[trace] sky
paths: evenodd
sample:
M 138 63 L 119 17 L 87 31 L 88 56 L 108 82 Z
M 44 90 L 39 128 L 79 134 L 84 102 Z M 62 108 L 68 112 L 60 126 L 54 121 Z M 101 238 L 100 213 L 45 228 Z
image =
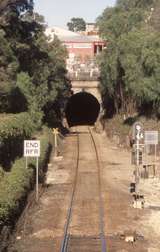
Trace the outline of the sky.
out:
M 86 22 L 94 22 L 97 17 L 102 14 L 103 10 L 107 7 L 109 6 L 113 6 L 115 4 L 116 0 L 35 0 L 35 11 L 44 16 L 47 24 L 51 27 L 54 26 L 58 26 L 64 28 L 66 28 L 67 22 L 69 22 L 72 17 L 79 17 L 83 18 Z

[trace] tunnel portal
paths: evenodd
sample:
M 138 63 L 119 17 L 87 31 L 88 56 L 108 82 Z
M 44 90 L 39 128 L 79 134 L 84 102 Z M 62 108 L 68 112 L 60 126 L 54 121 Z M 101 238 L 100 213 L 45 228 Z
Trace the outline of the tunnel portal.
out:
M 65 113 L 69 127 L 75 126 L 78 125 L 94 125 L 98 117 L 100 110 L 100 105 L 98 101 L 92 94 L 85 92 L 79 92 L 71 97 L 68 102 Z

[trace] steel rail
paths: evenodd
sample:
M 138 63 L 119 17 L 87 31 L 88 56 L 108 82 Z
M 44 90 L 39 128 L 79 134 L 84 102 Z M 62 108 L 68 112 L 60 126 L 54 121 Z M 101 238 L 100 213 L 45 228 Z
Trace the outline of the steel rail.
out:
M 71 198 L 68 211 L 65 225 L 64 230 L 64 234 L 63 239 L 61 245 L 61 250 L 59 251 L 64 252 L 66 252 L 68 247 L 68 243 L 69 241 L 70 235 L 68 231 L 69 231 L 69 227 L 71 219 L 73 206 L 73 203 L 75 195 L 76 188 L 77 182 L 78 173 L 79 161 L 79 136 L 77 132 L 77 156 L 76 167 L 74 183 L 72 188 L 71 197 Z
M 95 151 L 96 155 L 98 171 L 98 183 L 99 187 L 98 185 L 99 190 L 98 195 L 99 193 L 99 211 L 100 227 L 100 231 L 101 247 L 101 251 L 103 252 L 107 252 L 107 245 L 105 236 L 104 227 L 104 207 L 102 195 L 102 191 L 101 176 L 101 168 L 100 161 L 97 148 L 96 145 L 94 137 L 91 131 L 90 127 L 88 127 L 89 132 L 91 136 Z
M 98 172 L 98 186 L 99 206 L 99 228 L 100 230 L 99 237 L 101 241 L 101 252 L 107 252 L 107 246 L 105 237 L 104 226 L 104 208 L 102 196 L 101 174 L 100 169 L 101 171 L 101 167 L 98 153 L 96 145 L 95 140 L 91 131 L 89 127 L 88 128 L 88 132 L 92 140 L 96 156 Z M 74 183 L 72 188 L 70 204 L 69 203 L 69 208 L 67 214 L 66 223 L 65 223 L 63 239 L 61 244 L 61 248 L 60 252 L 69 252 L 68 249 L 70 237 L 69 228 L 72 215 L 73 204 L 75 195 L 78 177 L 79 160 L 80 152 L 79 135 L 77 132 L 77 156 L 76 167 Z

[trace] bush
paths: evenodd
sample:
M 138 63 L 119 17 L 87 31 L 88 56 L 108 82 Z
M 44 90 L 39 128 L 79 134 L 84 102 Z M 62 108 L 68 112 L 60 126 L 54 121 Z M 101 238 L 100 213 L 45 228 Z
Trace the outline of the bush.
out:
M 4 172 L 3 168 L 1 166 L 0 169 L 0 182 L 4 176 L 5 173 Z
M 34 127 L 34 126 L 31 119 L 29 114 L 26 112 L 22 113 L 16 114 L 3 114 L 1 115 L 0 130 L 0 140 L 3 141 L 4 139 L 8 139 L 10 137 L 17 137 L 20 135 L 22 135 L 26 137 L 31 135 L 33 133 Z
M 35 128 L 29 114 L 27 113 L 20 113 L 18 114 L 8 114 L 10 115 L 3 114 L 1 115 L 0 130 L 0 163 L 5 170 L 9 170 L 12 162 L 13 161 L 18 157 L 21 157 L 23 152 L 23 140 L 29 138 L 33 133 L 35 129 Z
M 134 117 L 130 117 L 125 120 L 123 119 L 122 115 L 118 115 L 117 113 L 112 119 L 108 119 L 103 121 L 104 127 L 108 137 L 113 139 L 114 137 L 117 141 L 118 138 L 118 144 L 127 147 L 131 147 L 132 145 L 132 140 L 133 142 L 132 136 L 133 130 L 133 126 L 135 122 L 140 122 L 143 126 L 143 130 L 145 131 L 149 130 L 150 131 L 159 131 L 160 125 L 160 120 L 155 120 L 155 118 L 147 118 L 143 116 L 139 116 L 135 114 L 135 116 Z M 117 140 L 116 138 L 117 136 Z
M 19 215 L 20 211 L 24 208 L 24 200 L 26 197 L 32 186 L 34 181 L 35 181 L 35 159 L 32 158 L 28 160 L 28 169 L 25 168 L 25 162 L 24 157 L 20 159 L 15 161 L 15 162 L 10 172 L 6 172 L 3 178 L 0 182 L 0 226 L 2 226 L 7 223 L 11 223 L 15 221 L 15 216 Z M 46 161 L 48 161 L 49 154 L 50 150 L 49 135 L 47 132 L 41 136 L 37 138 L 41 141 L 41 155 L 39 161 L 39 169 L 41 175 L 43 170 L 46 165 Z
M 8 221 L 11 215 L 11 214 L 15 214 L 19 206 L 20 198 L 22 198 L 27 194 L 25 193 L 29 190 L 30 184 L 30 183 L 33 173 L 33 169 L 26 169 L 24 159 L 19 159 L 21 160 L 17 160 L 13 166 L 12 171 L 8 173 L 6 173 L 0 184 L 0 224 L 1 224 Z

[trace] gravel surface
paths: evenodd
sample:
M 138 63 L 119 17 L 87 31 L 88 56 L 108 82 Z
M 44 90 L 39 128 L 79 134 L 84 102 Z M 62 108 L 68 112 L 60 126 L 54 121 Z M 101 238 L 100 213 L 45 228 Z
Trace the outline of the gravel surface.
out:
M 154 207 L 160 207 L 159 198 L 160 184 L 158 179 L 142 180 L 139 187 L 141 191 L 145 196 L 145 205 L 144 209 L 134 209 L 132 203 L 133 199 L 129 191 L 129 187 L 130 183 L 133 179 L 133 168 L 131 164 L 130 152 L 118 148 L 106 137 L 105 133 L 98 134 L 93 130 L 99 155 L 101 166 L 101 171 L 102 189 L 104 209 L 105 233 L 109 252 L 160 252 L 160 243 L 159 239 L 160 235 L 160 210 Z M 60 246 L 63 235 L 67 212 L 70 200 L 70 194 L 74 178 L 76 164 L 75 159 L 77 155 L 76 138 L 73 134 L 65 138 L 63 149 L 63 159 L 59 161 L 51 160 L 47 177 L 47 186 L 45 191 L 39 201 L 39 204 L 30 209 L 25 218 L 18 227 L 17 231 L 15 235 L 16 239 L 14 244 L 10 247 L 9 252 L 56 252 L 60 251 Z M 75 206 L 73 209 L 73 216 L 70 231 L 73 237 L 73 248 L 76 239 L 89 238 L 89 240 L 84 240 L 82 244 L 89 244 L 98 233 L 98 215 L 97 184 L 95 162 L 88 146 L 89 139 L 85 132 L 85 127 L 78 128 L 82 133 L 81 144 L 83 150 L 81 154 L 81 165 L 78 183 L 78 189 L 75 200 Z M 79 252 L 89 252 L 84 247 L 84 250 L 73 249 L 72 251 Z M 135 238 L 132 243 L 130 238 Z

